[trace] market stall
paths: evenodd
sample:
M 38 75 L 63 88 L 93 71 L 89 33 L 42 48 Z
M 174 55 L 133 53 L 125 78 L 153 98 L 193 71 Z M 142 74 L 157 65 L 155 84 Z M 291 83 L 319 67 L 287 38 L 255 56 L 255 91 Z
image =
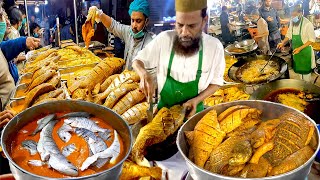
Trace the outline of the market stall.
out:
M 186 120 L 186 108 L 180 105 L 159 109 L 157 113 L 150 112 L 150 106 L 156 107 L 157 102 L 147 98 L 139 88 L 140 78 L 136 71 L 124 70 L 125 61 L 106 49 L 105 45 L 91 39 L 96 26 L 94 19 L 87 19 L 83 27 L 85 33 L 81 33 L 84 43 L 72 42 L 72 40 L 61 41 L 58 47 L 47 46 L 28 52 L 20 78 L 5 109 L 13 111 L 15 116 L 3 130 L 1 141 L 2 150 L 8 159 L 13 176 L 17 179 L 68 178 L 77 179 L 142 179 L 146 178 L 167 180 L 176 179 L 190 180 L 195 179 L 231 179 L 248 178 L 287 179 L 303 179 L 313 174 L 319 175 L 319 164 L 314 163 L 320 148 L 318 126 L 320 122 L 318 116 L 320 89 L 318 85 L 288 78 L 289 69 L 288 60 L 279 55 L 258 55 L 259 47 L 253 39 L 239 41 L 225 47 L 225 57 L 224 84 L 213 94 L 204 100 L 205 110 Z M 231 4 L 211 1 L 209 33 L 218 35 L 217 13 L 222 4 L 232 8 Z M 241 40 L 244 34 L 242 30 L 247 30 L 246 35 L 255 36 L 255 25 L 238 20 L 234 14 L 232 24 Z M 283 27 L 287 28 L 288 21 L 283 21 Z M 316 171 L 309 174 L 312 165 Z

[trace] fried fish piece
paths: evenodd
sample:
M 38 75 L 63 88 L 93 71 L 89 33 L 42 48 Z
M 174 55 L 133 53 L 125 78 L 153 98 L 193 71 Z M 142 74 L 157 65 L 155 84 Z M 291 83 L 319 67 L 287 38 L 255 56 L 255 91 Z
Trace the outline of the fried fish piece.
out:
M 159 167 L 148 167 L 140 166 L 134 163 L 129 161 L 125 161 L 123 164 L 123 168 L 120 176 L 120 180 L 132 180 L 143 177 L 151 177 L 157 180 L 160 180 L 162 176 L 162 169 Z
M 183 123 L 185 116 L 185 110 L 182 106 L 176 105 L 169 109 L 165 107 L 160 109 L 159 111 L 152 121 L 140 129 L 140 131 L 133 146 L 131 154 L 131 159 L 135 161 L 139 165 L 143 161 L 146 147 L 162 142 L 168 137 L 174 133 Z
M 231 153 L 232 153 L 231 157 L 229 160 L 229 165 L 233 166 L 237 166 L 242 165 L 249 161 L 252 155 L 252 151 L 253 151 L 251 146 L 250 141 L 246 140 L 242 141 L 237 142 Z
M 272 168 L 271 172 L 267 174 L 269 175 L 267 176 L 273 176 L 285 173 L 295 169 L 300 166 L 304 164 L 305 162 L 309 160 L 314 153 L 313 149 L 309 146 L 306 146 L 301 149 L 287 157 L 277 166 Z
M 267 174 L 272 168 L 271 164 L 264 158 L 262 156 L 259 160 L 258 164 L 254 164 L 250 163 L 246 165 L 243 169 L 240 174 L 240 177 L 245 178 L 261 178 L 266 176 Z
M 226 134 L 220 129 L 220 127 L 219 123 L 217 119 L 217 114 L 215 110 L 211 110 L 199 121 L 195 127 L 194 132 L 194 136 L 193 141 L 191 145 L 192 150 L 194 154 L 194 163 L 200 167 L 203 167 L 205 163 L 209 157 L 212 150 L 216 148 L 222 141 Z

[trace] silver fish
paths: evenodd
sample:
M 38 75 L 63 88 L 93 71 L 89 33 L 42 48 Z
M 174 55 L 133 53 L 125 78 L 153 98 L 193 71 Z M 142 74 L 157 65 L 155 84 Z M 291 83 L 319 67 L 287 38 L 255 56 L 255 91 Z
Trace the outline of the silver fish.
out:
M 76 148 L 75 144 L 70 144 L 66 146 L 62 149 L 62 153 L 66 158 L 68 156 L 76 150 Z
M 37 152 L 37 142 L 36 142 L 32 140 L 26 140 L 22 142 L 22 147 L 26 149 L 30 152 L 31 155 L 33 155 L 37 154 L 38 150 Z
M 82 171 L 86 170 L 89 166 L 96 162 L 99 158 L 111 158 L 110 161 L 111 164 L 113 164 L 117 161 L 116 160 L 120 153 L 120 146 L 118 134 L 115 129 L 114 132 L 114 140 L 111 145 L 110 147 L 103 151 L 93 155 L 87 158 L 83 163 L 80 169 Z
M 64 123 L 58 130 L 57 132 L 59 137 L 62 141 L 67 142 L 71 139 L 71 133 L 69 132 L 73 131 L 73 128 L 67 124 Z
M 90 151 L 94 154 L 96 154 L 105 150 L 108 148 L 106 144 L 103 140 L 103 139 L 98 136 L 93 132 L 89 130 L 82 128 L 76 128 L 75 131 L 76 134 L 84 138 L 89 146 Z M 107 159 L 102 158 L 97 161 L 96 164 L 93 164 L 97 167 L 100 168 L 109 160 Z
M 40 134 L 40 138 L 37 147 L 37 149 L 40 154 L 41 160 L 47 162 L 49 166 L 63 174 L 71 176 L 77 176 L 78 174 L 78 170 L 72 163 L 67 160 L 65 156 L 62 155 L 55 142 L 52 136 L 52 132 L 54 127 L 57 122 L 57 120 L 53 120 L 55 121 L 50 121 L 42 130 Z
M 98 134 L 102 139 L 106 141 L 110 139 L 110 132 L 111 132 L 109 129 L 105 132 L 98 132 Z
M 38 126 L 37 127 L 33 132 L 31 135 L 33 136 L 38 132 L 42 130 L 49 122 L 53 120 L 56 116 L 55 114 L 51 114 L 49 115 L 48 115 L 42 118 L 37 121 Z
M 47 163 L 40 161 L 42 160 L 29 160 L 28 163 L 29 164 L 33 166 L 39 167 L 44 165 Z
M 58 117 L 57 119 L 67 118 L 74 117 L 84 117 L 89 118 L 90 116 L 90 114 L 86 112 L 71 112 L 73 113 L 68 113 L 64 115 Z
M 90 119 L 83 117 L 70 117 L 72 118 L 65 119 L 64 122 L 69 125 L 76 128 L 84 128 L 89 130 L 93 132 L 106 132 L 107 130 L 108 129 L 104 129 L 98 126 L 95 122 Z

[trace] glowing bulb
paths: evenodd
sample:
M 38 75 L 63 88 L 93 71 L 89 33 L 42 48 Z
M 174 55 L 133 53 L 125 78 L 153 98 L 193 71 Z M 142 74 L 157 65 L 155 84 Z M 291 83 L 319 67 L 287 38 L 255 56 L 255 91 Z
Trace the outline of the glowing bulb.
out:
M 48 3 L 48 0 L 45 0 L 45 5 L 49 4 Z
M 37 5 L 35 8 L 35 13 L 38 13 L 39 11 L 39 7 Z

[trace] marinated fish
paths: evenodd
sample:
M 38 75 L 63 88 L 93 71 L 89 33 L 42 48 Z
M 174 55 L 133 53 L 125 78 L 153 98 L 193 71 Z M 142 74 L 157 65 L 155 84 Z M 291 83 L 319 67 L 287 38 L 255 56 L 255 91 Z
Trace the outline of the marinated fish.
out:
M 96 162 L 99 158 L 103 158 L 106 159 L 111 158 L 110 161 L 111 164 L 113 164 L 117 161 L 116 160 L 120 153 L 120 145 L 118 137 L 118 134 L 116 130 L 114 130 L 114 140 L 111 145 L 110 147 L 103 151 L 93 155 L 87 158 L 83 163 L 81 167 L 81 171 L 83 171 L 89 167 L 91 165 Z
M 117 102 L 117 101 L 129 92 L 133 90 L 138 88 L 140 86 L 136 83 L 132 83 L 128 84 L 123 84 L 110 93 L 106 98 L 104 105 L 105 106 L 109 108 L 113 108 L 113 107 Z
M 37 142 L 36 142 L 32 140 L 26 140 L 22 142 L 22 147 L 26 149 L 30 152 L 31 155 L 33 155 L 37 154 L 38 150 L 37 152 Z
M 259 164 L 254 164 L 250 163 L 245 166 L 241 172 L 240 175 L 241 178 L 261 178 L 266 176 L 267 174 L 272 168 L 271 164 L 265 159 L 266 158 L 261 157 L 258 163 Z
M 90 113 L 86 112 L 70 112 L 72 113 L 68 113 L 61 116 L 57 117 L 57 119 L 67 118 L 76 117 L 83 117 L 88 118 L 90 117 Z
M 118 102 L 112 109 L 113 110 L 117 113 L 121 115 L 133 106 L 141 102 L 145 99 L 145 96 L 143 92 L 138 89 L 134 89 L 136 90 L 131 91 L 127 94 L 120 100 Z
M 136 105 L 129 109 L 121 115 L 121 116 L 124 120 L 128 122 L 128 124 L 134 124 L 146 118 L 147 116 L 147 110 L 149 106 L 150 105 L 146 102 L 143 102 Z
M 85 139 L 88 145 L 89 145 L 90 151 L 94 154 L 100 153 L 108 148 L 106 144 L 103 140 L 103 139 L 98 136 L 93 132 L 89 130 L 82 128 L 77 128 L 76 127 L 75 132 L 78 136 L 80 136 Z M 99 169 L 100 168 L 105 164 L 107 163 L 108 159 L 102 158 L 97 160 L 96 165 Z
M 159 111 L 152 121 L 140 129 L 140 131 L 133 146 L 131 154 L 134 161 L 139 165 L 143 163 L 145 151 L 147 147 L 164 141 L 169 136 L 173 134 L 183 123 L 185 116 L 185 110 L 182 106 L 176 105 L 169 109 L 165 107 L 159 110 Z
M 59 137 L 62 141 L 67 142 L 71 139 L 71 133 L 69 133 L 73 131 L 73 128 L 67 124 L 64 123 L 58 130 L 57 132 Z
M 36 104 L 37 103 L 45 99 L 51 98 L 55 98 L 61 94 L 62 92 L 63 94 L 63 89 L 56 89 L 58 90 L 51 91 L 48 93 L 42 95 L 37 98 L 34 103 Z
M 194 163 L 200 167 L 203 167 L 205 163 L 209 157 L 212 150 L 216 148 L 222 141 L 226 134 L 220 128 L 220 127 L 219 123 L 217 119 L 217 114 L 215 110 L 211 110 L 199 121 L 195 127 L 194 132 L 194 136 L 193 140 L 192 147 L 191 147 L 194 154 Z
M 107 130 L 108 129 L 104 129 L 98 126 L 95 122 L 90 119 L 83 117 L 71 117 L 66 119 L 65 118 L 64 122 L 69 125 L 76 128 L 84 128 L 93 132 L 106 132 Z
M 77 176 L 78 174 L 78 170 L 72 163 L 67 160 L 65 156 L 62 155 L 55 142 L 52 136 L 52 132 L 54 127 L 57 122 L 56 120 L 54 121 L 50 121 L 42 130 L 40 134 L 40 138 L 37 147 L 37 149 L 40 154 L 41 160 L 48 163 L 50 167 L 58 171 L 63 174 L 71 176 Z
M 67 157 L 75 151 L 76 151 L 76 147 L 75 144 L 70 144 L 66 146 L 62 149 L 62 154 L 66 157 Z
M 242 165 L 249 161 L 252 155 L 252 151 L 253 151 L 250 143 L 248 140 L 244 140 L 244 141 L 237 142 L 231 153 L 232 153 L 231 157 L 229 160 L 229 165 L 233 166 L 237 166 Z
M 48 115 L 42 118 L 37 121 L 37 127 L 33 132 L 31 135 L 33 136 L 40 131 L 51 121 L 55 119 L 56 115 L 55 114 L 51 114 L 49 115 Z

